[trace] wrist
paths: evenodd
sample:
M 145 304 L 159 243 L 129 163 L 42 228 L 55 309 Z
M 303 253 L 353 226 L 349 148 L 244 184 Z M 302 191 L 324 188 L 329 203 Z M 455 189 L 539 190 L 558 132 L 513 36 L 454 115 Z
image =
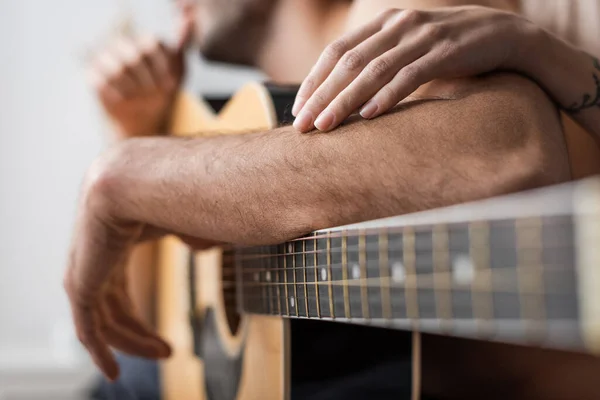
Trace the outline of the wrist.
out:
M 516 34 L 514 35 L 513 46 L 514 50 L 507 61 L 506 67 L 510 69 L 515 70 L 537 80 L 540 74 L 544 72 L 545 68 L 540 68 L 548 57 L 549 50 L 548 45 L 549 41 L 548 32 L 531 22 L 521 17 L 518 17 L 518 23 L 515 29 Z

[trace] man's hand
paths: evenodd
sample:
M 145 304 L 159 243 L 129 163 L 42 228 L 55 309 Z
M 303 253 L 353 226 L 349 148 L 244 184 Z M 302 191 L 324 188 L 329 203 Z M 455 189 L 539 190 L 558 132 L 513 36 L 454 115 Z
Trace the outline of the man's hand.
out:
M 103 107 L 116 128 L 117 134 L 120 139 L 137 136 L 156 134 L 164 130 L 176 92 L 182 81 L 184 74 L 184 51 L 193 34 L 193 19 L 184 16 L 176 46 L 172 47 L 152 37 L 134 38 L 120 37 L 111 46 L 96 54 L 88 70 L 89 79 L 96 91 Z
M 173 233 L 200 249 L 222 242 L 246 245 L 260 245 L 280 243 L 316 230 L 453 204 L 560 182 L 569 178 L 569 164 L 559 119 L 552 104 L 538 87 L 525 79 L 511 76 L 489 77 L 447 84 L 453 87 L 453 99 L 414 102 L 372 121 L 355 119 L 332 134 L 302 135 L 288 126 L 265 132 L 186 139 L 162 137 L 135 138 L 118 143 L 94 164 L 83 187 L 69 265 L 65 277 L 65 284 L 79 337 L 97 364 L 113 380 L 119 372 L 108 346 L 134 354 L 156 357 L 168 356 L 168 349 L 160 338 L 140 324 L 132 312 L 123 289 L 122 269 L 131 248 L 137 242 Z
M 87 175 L 81 195 L 76 228 L 69 259 L 69 263 L 64 279 L 64 285 L 70 304 L 78 338 L 86 348 L 95 363 L 108 379 L 115 380 L 119 374 L 117 362 L 108 347 L 112 347 L 125 353 L 146 358 L 164 358 L 169 356 L 171 351 L 169 345 L 140 320 L 135 312 L 128 294 L 125 270 L 126 261 L 133 246 L 142 241 L 157 239 L 171 232 L 140 222 L 123 220 L 115 215 L 115 208 L 107 193 L 107 171 L 112 171 L 111 162 L 113 151 L 98 159 Z M 196 250 L 208 248 L 216 243 L 184 235 L 177 235 L 185 242 Z

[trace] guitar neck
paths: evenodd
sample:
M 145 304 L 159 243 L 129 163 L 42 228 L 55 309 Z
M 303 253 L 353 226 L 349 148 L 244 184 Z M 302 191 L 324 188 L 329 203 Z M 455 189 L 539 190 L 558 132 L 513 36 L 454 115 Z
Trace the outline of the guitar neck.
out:
M 583 331 L 582 279 L 581 262 L 583 251 L 589 260 L 591 240 L 597 239 L 600 214 L 578 212 L 571 187 L 550 197 L 550 203 L 515 197 L 502 207 L 493 203 L 463 206 L 468 213 L 457 212 L 457 208 L 423 214 L 404 222 L 392 219 L 317 232 L 280 245 L 240 248 L 224 253 L 224 267 L 235 268 L 238 306 L 242 312 L 298 318 L 321 319 L 482 338 L 491 338 L 572 348 L 584 348 L 587 332 Z M 485 208 L 497 218 L 484 218 L 480 211 Z M 586 237 L 581 236 L 581 223 L 588 227 Z M 597 265 L 600 257 L 591 261 Z

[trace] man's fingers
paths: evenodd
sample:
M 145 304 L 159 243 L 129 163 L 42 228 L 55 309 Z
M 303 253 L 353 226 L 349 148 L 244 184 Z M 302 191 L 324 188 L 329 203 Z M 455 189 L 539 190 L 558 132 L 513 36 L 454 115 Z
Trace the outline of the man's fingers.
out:
M 393 107 L 416 90 L 423 84 L 429 81 L 432 75 L 431 70 L 432 57 L 430 53 L 405 67 L 389 82 L 389 83 L 379 90 L 367 104 L 361 109 L 360 113 L 363 118 L 370 119 L 379 116 Z
M 132 76 L 122 61 L 109 52 L 106 51 L 101 53 L 97 56 L 94 64 L 96 69 L 108 80 L 106 81 L 124 97 L 126 97 L 137 91 L 137 84 L 134 76 Z
M 119 367 L 104 338 L 98 329 L 99 323 L 99 316 L 94 308 L 86 306 L 77 305 L 72 303 L 72 313 L 77 335 L 82 345 L 86 348 L 95 364 L 109 380 L 113 381 L 119 376 Z
M 178 28 L 177 41 L 175 47 L 176 53 L 183 53 L 192 41 L 194 37 L 195 24 L 196 18 L 194 14 L 194 8 L 193 4 L 188 3 L 183 7 L 182 19 Z
M 87 71 L 87 75 L 89 83 L 97 92 L 104 103 L 115 103 L 122 100 L 124 98 L 124 94 L 120 92 L 118 88 L 112 86 L 109 82 L 107 77 L 103 75 L 100 71 L 92 67 Z
M 150 61 L 147 53 L 145 53 L 139 44 L 130 39 L 122 37 L 117 40 L 114 49 L 115 56 L 121 60 L 128 75 L 132 77 L 140 87 L 148 91 L 154 89 L 157 85 L 151 71 Z
M 114 346 L 127 353 L 152 358 L 162 358 L 167 357 L 171 354 L 171 350 L 170 346 L 149 328 L 144 325 L 140 320 L 133 315 L 133 311 L 129 302 L 117 294 L 113 294 L 106 297 L 104 307 L 104 315 L 106 319 L 106 324 L 104 328 L 107 333 L 107 340 Z
M 175 84 L 174 80 L 171 73 L 170 63 L 170 59 L 172 56 L 172 50 L 170 50 L 161 42 L 155 38 L 151 37 L 145 37 L 140 39 L 139 44 L 142 50 L 142 52 L 152 74 L 154 82 L 160 86 L 166 88 Z
M 301 84 L 292 109 L 292 115 L 298 116 L 305 103 L 326 79 L 339 61 L 346 52 L 376 33 L 381 30 L 384 20 L 382 16 L 360 28 L 342 37 L 329 45 L 323 52 L 309 74 Z
M 146 358 L 162 358 L 170 355 L 170 349 L 161 341 L 154 338 L 150 335 L 140 334 L 140 332 L 130 328 L 129 322 L 124 322 L 122 317 L 116 318 L 114 310 L 108 310 L 108 306 L 104 306 L 102 310 L 102 332 L 107 342 L 113 347 L 125 353 Z

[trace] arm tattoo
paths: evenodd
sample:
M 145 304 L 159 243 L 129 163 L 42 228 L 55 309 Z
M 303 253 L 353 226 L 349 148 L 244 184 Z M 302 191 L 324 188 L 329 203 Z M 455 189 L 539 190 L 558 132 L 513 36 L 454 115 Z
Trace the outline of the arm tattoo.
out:
M 595 83 L 595 88 L 596 92 L 594 97 L 590 93 L 585 93 L 581 102 L 582 103 L 574 103 L 570 106 L 565 108 L 566 111 L 574 114 L 586 109 L 594 107 L 600 107 L 600 61 L 598 58 L 592 57 L 595 70 L 591 73 Z

